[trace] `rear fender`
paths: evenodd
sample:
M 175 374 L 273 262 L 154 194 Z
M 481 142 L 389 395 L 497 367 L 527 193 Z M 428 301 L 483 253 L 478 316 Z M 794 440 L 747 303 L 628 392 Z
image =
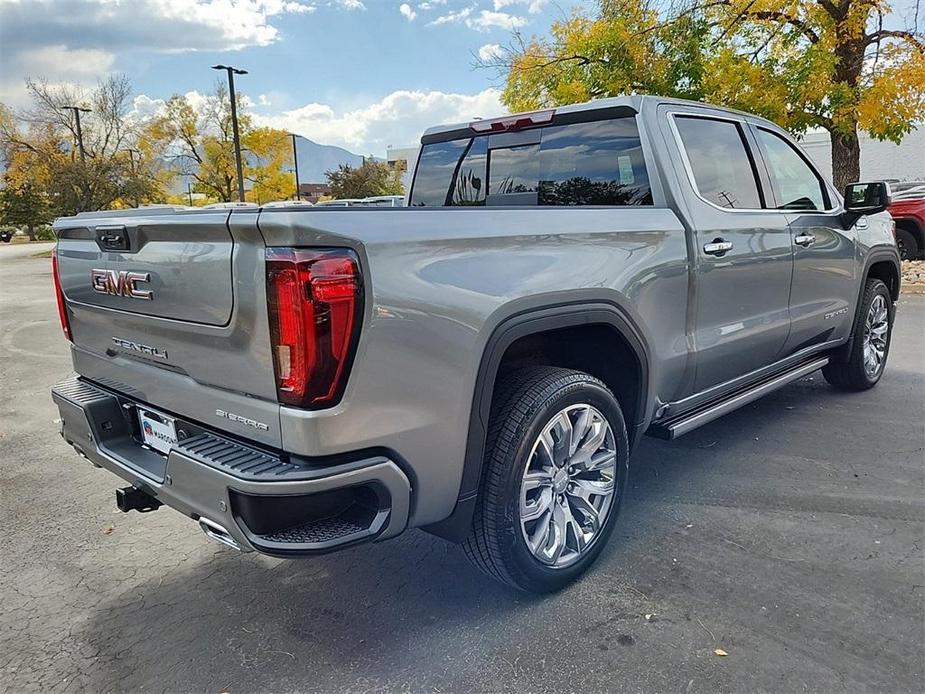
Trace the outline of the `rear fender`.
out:
M 519 339 L 536 334 L 573 327 L 605 325 L 613 328 L 622 336 L 635 354 L 641 368 L 636 406 L 637 421 L 629 423 L 631 448 L 645 431 L 649 414 L 649 352 L 641 330 L 625 310 L 616 304 L 604 301 L 591 303 L 572 303 L 521 312 L 507 318 L 494 329 L 489 338 L 480 363 L 474 391 L 463 471 L 456 507 L 449 517 L 437 523 L 424 527 L 427 531 L 455 542 L 462 542 L 469 533 L 481 479 L 483 461 L 493 393 L 501 362 L 508 348 Z

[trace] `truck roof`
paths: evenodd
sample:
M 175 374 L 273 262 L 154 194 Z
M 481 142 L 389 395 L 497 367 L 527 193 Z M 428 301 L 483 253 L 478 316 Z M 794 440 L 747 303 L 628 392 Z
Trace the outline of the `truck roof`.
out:
M 622 107 L 637 113 L 641 111 L 643 103 L 668 104 L 705 107 L 738 115 L 758 119 L 773 125 L 770 121 L 754 114 L 734 109 L 691 100 L 651 95 L 628 95 L 622 96 L 591 100 L 586 102 L 552 107 L 536 110 L 555 110 L 556 115 L 611 109 Z M 442 135 L 470 129 L 470 122 L 463 123 L 445 124 L 428 128 L 422 135 L 421 142 L 437 140 Z M 509 116 L 516 116 L 521 114 L 514 113 Z M 487 119 L 496 118 L 492 116 Z

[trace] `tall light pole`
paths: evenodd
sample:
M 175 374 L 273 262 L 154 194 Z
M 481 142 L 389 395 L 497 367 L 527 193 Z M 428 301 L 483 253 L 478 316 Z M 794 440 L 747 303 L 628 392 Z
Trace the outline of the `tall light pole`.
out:
M 85 152 L 83 144 L 80 115 L 82 113 L 90 113 L 91 109 L 75 106 L 62 106 L 60 110 L 66 110 L 70 111 L 74 114 L 75 120 L 76 132 L 78 144 L 78 149 L 82 163 L 85 162 Z
M 139 157 L 139 163 L 141 159 L 141 152 L 134 148 L 128 148 L 124 151 L 128 153 L 130 161 L 130 170 L 132 178 L 132 186 L 136 185 L 135 177 L 136 179 L 135 158 L 136 153 Z M 140 203 L 136 189 L 135 204 L 136 208 L 140 207 Z
M 244 184 L 240 142 L 236 106 L 236 98 L 234 84 L 234 75 L 244 75 L 249 73 L 245 70 L 219 64 L 212 66 L 212 69 L 226 71 L 228 76 L 233 134 L 237 178 L 239 197 L 240 202 L 245 202 Z
M 301 201 L 300 184 L 299 177 L 298 160 L 296 140 L 297 136 L 295 133 L 290 133 L 292 144 L 294 163 L 295 189 L 296 189 L 296 199 Z

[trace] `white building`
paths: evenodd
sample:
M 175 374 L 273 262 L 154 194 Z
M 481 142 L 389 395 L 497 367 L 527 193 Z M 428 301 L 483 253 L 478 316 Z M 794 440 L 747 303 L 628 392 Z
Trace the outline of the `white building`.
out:
M 410 187 L 412 177 L 413 169 L 416 163 L 419 149 L 419 146 L 398 148 L 389 146 L 386 153 L 386 160 L 389 166 L 394 167 L 402 163 L 404 164 L 404 173 L 402 179 L 406 194 Z
M 907 134 L 899 146 L 889 141 L 878 141 L 861 131 L 860 135 L 861 165 L 861 180 L 893 180 L 902 181 L 925 180 L 925 127 L 921 127 Z M 800 143 L 819 168 L 821 173 L 831 179 L 832 174 L 830 134 L 826 131 L 814 131 L 806 134 Z

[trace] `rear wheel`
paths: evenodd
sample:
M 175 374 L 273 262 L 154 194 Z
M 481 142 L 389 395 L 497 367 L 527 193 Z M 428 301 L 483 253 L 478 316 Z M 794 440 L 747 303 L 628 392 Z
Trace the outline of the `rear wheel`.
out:
M 628 460 L 628 437 L 620 406 L 605 384 L 585 373 L 552 367 L 531 367 L 508 374 L 498 386 L 490 420 L 482 483 L 472 528 L 464 547 L 469 558 L 488 575 L 527 592 L 550 592 L 563 587 L 583 573 L 598 557 L 614 527 L 626 480 Z
M 884 370 L 889 350 L 894 311 L 892 299 L 886 286 L 881 280 L 869 279 L 866 284 L 860 308 L 857 315 L 847 360 L 834 361 L 823 368 L 823 374 L 827 381 L 834 386 L 848 390 L 865 390 L 874 386 L 880 379 Z
M 895 234 L 897 247 L 901 260 L 914 260 L 918 258 L 919 254 L 919 249 L 914 235 L 908 229 L 897 227 Z

